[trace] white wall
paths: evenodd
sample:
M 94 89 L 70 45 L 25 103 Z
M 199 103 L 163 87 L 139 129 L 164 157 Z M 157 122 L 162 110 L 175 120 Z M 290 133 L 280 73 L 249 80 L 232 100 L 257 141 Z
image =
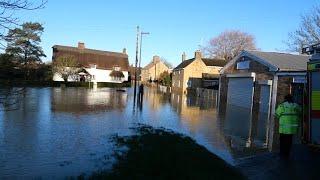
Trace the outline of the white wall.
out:
M 115 80 L 114 81 L 110 75 L 110 72 L 111 74 L 112 70 L 107 70 L 91 68 L 85 68 L 85 69 L 90 75 L 94 76 L 94 79 L 90 80 L 93 82 L 106 82 L 121 83 L 125 81 L 128 81 L 128 71 L 122 71 L 124 75 L 124 77 L 119 81 Z M 63 81 L 62 77 L 59 74 L 55 73 L 53 77 L 53 81 Z M 73 77 L 69 77 L 68 80 L 70 82 L 80 81 L 78 79 L 78 78 Z
M 113 70 L 106 70 L 91 68 L 85 68 L 85 69 L 89 74 L 94 76 L 94 79 L 91 80 L 94 82 L 107 82 L 122 83 L 124 81 L 128 81 L 128 71 L 122 71 L 124 75 L 124 78 L 121 79 L 121 81 L 117 81 L 113 80 L 110 74 L 112 71 Z

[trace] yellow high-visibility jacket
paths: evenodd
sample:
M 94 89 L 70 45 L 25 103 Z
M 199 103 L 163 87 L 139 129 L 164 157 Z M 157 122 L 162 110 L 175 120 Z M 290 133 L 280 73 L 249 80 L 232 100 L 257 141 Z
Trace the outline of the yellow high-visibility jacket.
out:
M 299 127 L 301 112 L 302 112 L 301 108 L 298 104 L 294 103 L 284 102 L 279 105 L 276 110 L 276 116 L 279 120 L 279 133 L 284 134 L 297 134 Z

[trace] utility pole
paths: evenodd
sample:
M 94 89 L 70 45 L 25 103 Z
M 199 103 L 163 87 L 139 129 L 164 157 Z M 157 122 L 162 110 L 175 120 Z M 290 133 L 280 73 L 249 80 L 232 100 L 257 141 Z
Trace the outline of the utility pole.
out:
M 137 78 L 137 70 L 138 60 L 138 56 L 139 40 L 139 26 L 137 26 L 137 31 L 136 46 L 136 53 L 135 68 L 135 73 L 134 88 L 134 104 L 136 99 L 136 94 Z
M 139 63 L 139 67 L 140 77 L 141 75 L 141 58 L 142 60 L 141 56 L 142 57 L 141 53 L 142 55 L 142 43 L 143 35 L 148 35 L 151 33 L 147 32 L 143 32 L 143 30 L 140 34 L 140 52 Z

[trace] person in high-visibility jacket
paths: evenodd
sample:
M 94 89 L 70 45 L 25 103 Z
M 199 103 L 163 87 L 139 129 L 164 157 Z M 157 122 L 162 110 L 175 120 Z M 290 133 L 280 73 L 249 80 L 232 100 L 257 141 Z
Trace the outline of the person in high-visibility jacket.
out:
M 276 116 L 279 120 L 280 145 L 280 155 L 285 158 L 288 158 L 290 154 L 292 143 L 293 135 L 298 133 L 300 121 L 301 121 L 301 111 L 302 113 L 301 107 L 297 104 L 293 102 L 293 98 L 290 94 L 285 96 L 285 101 L 278 106 L 276 110 Z

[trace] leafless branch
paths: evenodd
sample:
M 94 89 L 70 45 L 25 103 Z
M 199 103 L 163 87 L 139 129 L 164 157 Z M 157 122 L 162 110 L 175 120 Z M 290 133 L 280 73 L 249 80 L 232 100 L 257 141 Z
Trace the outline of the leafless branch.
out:
M 0 33 L 0 38 L 3 39 L 4 33 L 9 30 L 12 29 L 17 26 L 20 26 L 19 22 L 19 18 L 15 16 L 15 12 L 23 10 L 28 10 L 26 11 L 40 9 L 44 8 L 44 7 L 47 2 L 47 0 L 0 0 L 0 28 L 3 32 Z
M 310 13 L 302 15 L 301 17 L 301 21 L 300 25 L 298 29 L 290 33 L 289 32 L 289 37 L 287 42 L 285 42 L 289 48 L 290 51 L 301 52 L 302 48 L 306 46 L 320 42 L 320 6 L 315 6 L 311 12 L 310 10 Z
M 231 60 L 232 58 L 236 56 L 243 50 L 254 50 L 256 49 L 255 40 L 254 36 L 250 34 L 236 30 L 231 30 L 233 31 L 226 31 L 222 33 L 218 36 L 214 38 L 212 38 L 206 46 L 201 47 L 202 51 L 204 52 L 205 56 L 212 58 L 219 58 L 227 60 Z

